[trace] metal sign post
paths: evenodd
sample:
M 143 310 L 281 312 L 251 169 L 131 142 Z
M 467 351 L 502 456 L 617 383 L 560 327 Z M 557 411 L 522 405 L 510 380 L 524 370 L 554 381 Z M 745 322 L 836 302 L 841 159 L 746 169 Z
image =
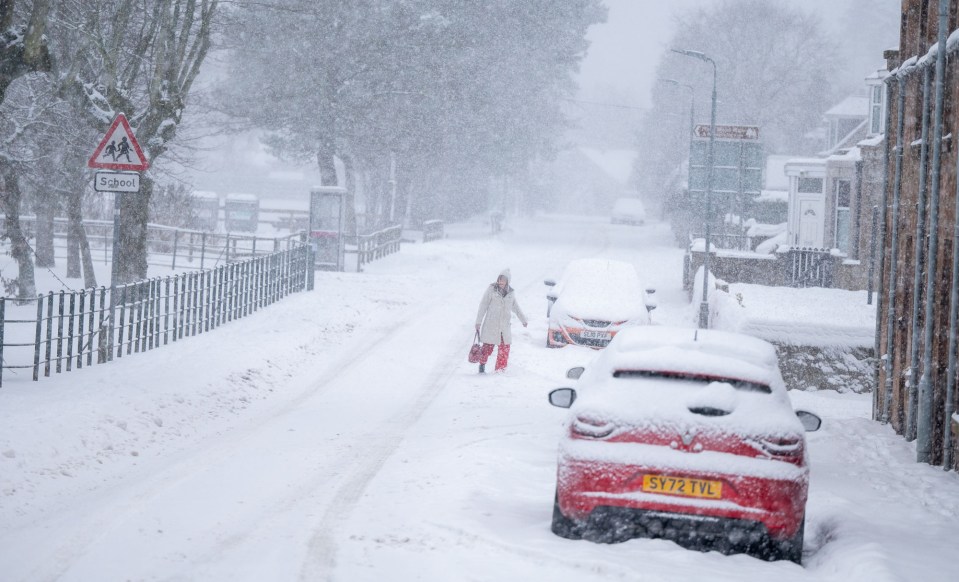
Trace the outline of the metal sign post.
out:
M 118 113 L 105 135 L 101 140 L 88 161 L 88 167 L 96 169 L 114 170 L 110 172 L 96 172 L 94 188 L 98 192 L 112 192 L 114 196 L 113 235 L 109 313 L 105 320 L 107 330 L 100 329 L 101 334 L 106 334 L 106 342 L 101 341 L 101 345 L 105 345 L 106 354 L 100 356 L 108 361 L 114 357 L 114 335 L 115 329 L 114 314 L 117 301 L 116 292 L 119 277 L 120 215 L 122 193 L 139 193 L 141 172 L 149 168 L 149 163 L 144 155 L 124 114 Z

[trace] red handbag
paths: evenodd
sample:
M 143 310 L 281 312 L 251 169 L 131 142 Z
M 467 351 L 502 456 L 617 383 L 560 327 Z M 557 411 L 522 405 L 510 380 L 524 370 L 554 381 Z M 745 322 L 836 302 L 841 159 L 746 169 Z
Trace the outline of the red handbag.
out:
M 482 358 L 482 345 L 479 341 L 479 333 L 477 330 L 474 340 L 474 342 L 470 349 L 468 357 L 468 361 L 471 363 L 479 363 Z

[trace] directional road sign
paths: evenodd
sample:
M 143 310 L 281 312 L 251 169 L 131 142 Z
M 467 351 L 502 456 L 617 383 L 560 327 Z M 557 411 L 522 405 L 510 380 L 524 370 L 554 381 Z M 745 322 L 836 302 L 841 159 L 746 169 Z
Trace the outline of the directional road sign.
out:
M 746 140 L 759 140 L 759 126 L 715 125 L 715 139 Z M 696 138 L 704 138 L 708 139 L 710 136 L 710 125 L 706 124 L 700 124 L 695 126 L 694 131 Z

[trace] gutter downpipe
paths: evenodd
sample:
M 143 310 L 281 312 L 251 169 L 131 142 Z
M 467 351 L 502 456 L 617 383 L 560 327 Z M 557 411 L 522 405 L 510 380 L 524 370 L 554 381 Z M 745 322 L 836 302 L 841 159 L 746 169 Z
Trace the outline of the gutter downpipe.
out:
M 890 76 L 884 80 L 885 102 L 885 107 L 883 133 L 884 137 L 882 196 L 879 241 L 879 279 L 876 283 L 877 290 L 876 311 L 876 326 L 873 355 L 879 356 L 881 347 L 881 315 L 883 306 L 882 277 L 885 267 L 885 243 L 887 212 L 889 201 L 889 160 L 891 151 L 889 130 L 892 118 L 890 99 L 890 87 L 894 76 Z M 888 399 L 884 399 L 884 406 L 881 413 L 878 400 L 879 396 L 879 382 L 880 366 L 878 360 L 874 370 L 874 384 L 876 388 L 873 392 L 873 420 L 878 420 L 887 424 L 889 414 Z
M 933 132 L 932 176 L 929 221 L 929 245 L 926 298 L 934 297 L 938 256 L 938 233 L 942 139 L 942 130 L 944 111 L 946 41 L 949 11 L 949 0 L 939 0 L 938 29 L 938 47 L 936 57 L 936 105 Z M 932 462 L 934 399 L 934 393 L 932 384 L 933 336 L 935 321 L 934 301 L 926 300 L 923 373 L 919 383 L 918 396 L 917 441 L 917 461 L 928 463 Z
M 896 317 L 895 301 L 897 277 L 900 199 L 902 170 L 904 153 L 904 138 L 905 81 L 906 71 L 901 69 L 895 76 L 898 83 L 897 108 L 897 135 L 895 175 L 894 179 L 891 223 L 892 229 L 890 248 L 889 282 L 887 296 L 887 324 L 886 352 L 883 356 L 885 373 L 885 395 L 883 422 L 889 422 L 891 407 L 893 386 L 892 375 L 892 352 Z
M 916 439 L 916 419 L 917 383 L 919 375 L 919 348 L 920 328 L 919 324 L 922 301 L 922 280 L 926 231 L 925 227 L 926 213 L 928 148 L 929 126 L 929 92 L 931 80 L 931 68 L 927 66 L 923 68 L 923 82 L 922 119 L 917 217 L 915 241 L 915 269 L 913 285 L 912 322 L 907 411 L 905 437 L 908 442 Z
M 957 357 L 957 328 L 959 316 L 959 206 L 956 210 L 953 238 L 953 255 L 949 331 L 949 356 L 947 372 L 947 384 L 944 405 L 943 447 L 943 469 L 949 472 L 953 463 L 952 444 L 952 416 L 955 411 L 954 399 L 955 392 Z M 959 204 L 959 148 L 957 148 L 956 171 L 957 180 L 956 193 L 957 204 Z M 958 128 L 953 128 L 953 143 L 957 138 L 956 132 Z

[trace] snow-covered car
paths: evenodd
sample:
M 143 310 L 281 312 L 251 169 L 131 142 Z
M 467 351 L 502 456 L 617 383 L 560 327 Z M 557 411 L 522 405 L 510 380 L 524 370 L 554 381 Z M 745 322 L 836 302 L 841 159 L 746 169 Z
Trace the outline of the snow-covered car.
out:
M 745 552 L 767 560 L 785 559 L 801 562 L 809 472 L 804 431 L 817 430 L 822 420 L 813 413 L 792 410 L 772 344 L 753 337 L 720 331 L 649 326 L 623 330 L 587 368 L 572 368 L 566 375 L 577 380 L 576 388 L 560 388 L 549 393 L 550 404 L 570 409 L 566 430 L 560 442 L 552 531 L 562 537 L 610 543 L 637 537 L 667 538 L 692 548 L 730 553 Z
M 634 267 L 630 264 L 622 261 L 603 259 L 577 259 L 568 264 L 559 281 L 546 280 L 545 284 L 551 288 L 547 294 L 548 308 L 547 347 L 557 348 L 572 344 L 588 346 L 598 348 L 605 347 L 620 330 L 628 326 L 650 323 L 650 312 L 657 306 L 651 296 L 656 292 L 651 288 L 644 288 Z
M 636 198 L 620 198 L 615 200 L 611 214 L 611 224 L 622 224 L 641 225 L 645 223 L 646 217 L 646 211 L 644 205 L 640 199 Z

